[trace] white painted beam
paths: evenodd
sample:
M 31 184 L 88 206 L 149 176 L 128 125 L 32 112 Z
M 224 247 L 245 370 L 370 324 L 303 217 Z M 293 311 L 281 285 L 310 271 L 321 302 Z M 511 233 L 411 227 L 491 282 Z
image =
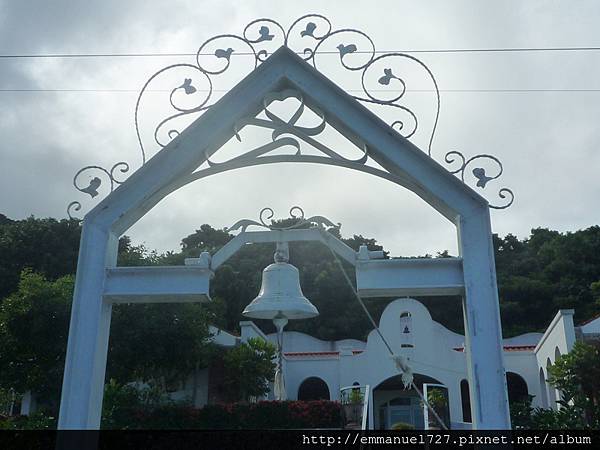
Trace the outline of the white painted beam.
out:
M 417 259 L 358 260 L 356 267 L 356 272 L 358 293 L 363 297 L 408 296 L 464 295 L 464 281 L 461 258 L 424 258 Z
M 205 268 L 192 266 L 171 266 L 165 267 L 145 266 L 143 267 L 120 267 L 107 269 L 103 295 L 105 300 L 114 303 L 170 303 L 193 302 L 205 302 L 210 301 L 209 292 L 209 283 L 211 271 Z
M 318 228 L 311 228 L 307 229 L 278 230 L 260 231 L 247 231 L 239 234 L 212 256 L 210 266 L 214 272 L 219 267 L 239 250 L 243 246 L 250 243 L 267 243 L 288 242 L 311 241 L 319 241 L 328 245 L 342 258 L 354 266 L 356 263 L 357 255 L 355 251 L 333 235 L 325 231 Z
M 99 429 L 101 414 L 112 304 L 101 301 L 106 267 L 115 267 L 117 259 L 118 236 L 101 229 L 85 220 L 82 229 L 76 280 L 71 315 L 58 426 L 59 430 Z
M 463 309 L 465 328 L 466 349 L 473 429 L 510 429 L 511 427 L 502 345 L 502 334 L 494 257 L 489 210 L 486 206 L 468 216 L 461 216 L 458 229 L 459 235 L 459 247 L 463 261 L 463 268 L 465 284 L 465 295 L 463 299 Z

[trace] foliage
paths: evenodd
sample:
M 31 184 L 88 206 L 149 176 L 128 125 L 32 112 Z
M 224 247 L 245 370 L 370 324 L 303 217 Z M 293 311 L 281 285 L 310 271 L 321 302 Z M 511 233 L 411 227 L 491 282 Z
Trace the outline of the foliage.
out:
M 227 352 L 224 357 L 224 386 L 227 396 L 233 400 L 247 401 L 252 397 L 260 397 L 269 392 L 269 382 L 273 382 L 276 365 L 273 361 L 277 349 L 270 343 L 258 338 L 251 338 L 246 343 L 242 343 Z
M 437 387 L 430 387 L 427 393 L 427 402 L 430 408 L 434 410 L 444 424 L 449 424 L 449 419 L 448 398 L 445 390 Z M 432 414 L 429 415 L 429 425 L 435 427 L 442 426 L 438 423 L 438 419 Z M 425 402 L 421 402 L 422 406 L 423 404 Z
M 129 236 L 124 236 L 119 239 L 118 250 L 118 259 L 117 266 L 141 266 L 156 265 L 161 262 L 161 258 L 155 250 L 150 251 L 143 244 L 133 245 Z
M 364 400 L 364 395 L 361 393 L 360 389 L 352 389 L 350 392 L 348 399 L 349 403 L 362 403 Z
M 38 411 L 28 416 L 4 416 L 0 415 L 0 430 L 47 430 L 56 429 L 57 423 L 57 418 L 43 411 Z
M 599 400 L 600 388 L 600 354 L 599 347 L 582 342 L 578 340 L 569 354 L 561 355 L 549 369 L 549 383 L 561 392 L 562 397 L 558 402 L 560 406 L 558 410 L 551 409 L 535 408 L 531 406 L 532 395 L 527 401 L 511 404 L 511 418 L 513 426 L 518 429 L 580 429 L 589 428 L 596 429 L 600 428 L 600 405 Z
M 564 406 L 572 405 L 582 412 L 586 425 L 600 427 L 600 348 L 596 346 L 578 340 L 569 354 L 561 355 L 549 369 L 549 383 L 562 392 L 563 397 L 560 403 Z
M 48 278 L 52 280 L 75 273 L 80 235 L 80 226 L 77 220 L 36 219 L 32 217 L 22 220 L 11 221 L 7 219 L 0 221 L 0 300 L 18 288 L 21 272 L 27 268 L 43 274 Z
M 521 240 L 510 234 L 503 238 L 494 235 L 494 243 L 504 336 L 511 336 L 525 332 L 545 329 L 558 308 L 575 308 L 578 320 L 584 320 L 600 313 L 600 303 L 597 301 L 600 287 L 595 288 L 600 272 L 600 226 L 593 226 L 583 230 L 573 232 L 561 233 L 543 228 L 533 229 L 529 238 Z
M 172 383 L 192 372 L 197 365 L 206 366 L 210 352 L 209 333 L 208 327 L 211 316 L 201 304 L 183 303 L 185 304 L 151 304 L 115 305 L 113 309 L 107 373 L 109 378 L 114 378 L 122 384 L 133 380 L 149 381 L 158 379 L 165 385 Z
M 504 335 L 508 337 L 525 332 L 544 330 L 558 308 L 576 308 L 578 319 L 583 320 L 600 313 L 600 226 L 594 226 L 584 230 L 562 233 L 542 228 L 533 229 L 529 237 L 521 240 L 510 234 L 502 238 L 494 235 L 494 244 Z M 286 329 L 304 332 L 324 340 L 350 338 L 364 339 L 372 328 L 358 304 L 352 298 L 352 294 L 329 251 L 323 244 L 315 242 L 297 242 L 290 245 L 290 262 L 299 268 L 303 292 L 320 311 L 320 316 L 311 320 L 291 322 Z M 211 283 L 211 294 L 221 306 L 222 324 L 228 330 L 238 329 L 242 309 L 255 297 L 260 287 L 262 269 L 272 262 L 273 245 L 256 245 L 245 247 L 218 269 Z M 222 230 L 216 230 L 208 225 L 202 225 L 199 230 L 183 239 L 181 252 L 159 257 L 163 264 L 181 263 L 186 256 L 198 256 L 201 251 L 214 252 L 231 239 L 231 235 Z M 434 319 L 456 332 L 463 332 L 461 300 L 450 296 L 444 299 L 420 298 L 430 311 Z M 355 250 L 364 243 L 371 250 L 383 250 L 375 239 L 358 235 L 344 239 L 335 228 L 330 230 Z M 391 299 L 370 299 L 367 305 L 372 315 L 377 319 Z M 270 322 L 256 322 L 267 332 L 273 331 Z M 347 272 L 353 281 L 354 276 L 352 268 L 344 263 Z M 448 251 L 440 251 L 436 257 L 449 257 Z M 292 225 L 289 221 L 281 225 Z
M 540 408 L 532 408 L 531 401 L 534 396 L 529 396 L 528 400 L 512 403 L 510 406 L 511 418 L 511 422 L 514 429 L 554 430 L 559 429 L 579 429 L 588 428 L 585 423 L 583 416 L 583 411 L 577 405 L 563 404 L 559 410 Z
M 22 275 L 18 290 L 5 299 L 0 307 L 0 388 L 7 390 L 11 388 L 22 393 L 32 389 L 39 401 L 56 407 L 59 397 L 64 367 L 73 287 L 73 276 L 66 276 L 54 281 L 47 280 L 44 276 L 25 270 Z M 212 348 L 208 342 L 210 313 L 199 304 L 160 305 L 117 305 L 113 310 L 107 369 L 108 375 L 123 383 L 135 380 L 149 381 L 154 380 L 161 382 L 163 388 L 175 378 L 187 375 L 197 367 L 206 363 Z
M 14 391 L 10 389 L 0 388 L 0 415 L 8 415 L 10 412 L 11 406 L 15 397 Z
M 81 227 L 78 221 L 33 218 L 13 220 L 0 215 L 0 382 L 0 388 L 17 386 L 19 392 L 32 387 L 43 396 L 58 400 L 68 326 L 72 279 L 76 264 Z M 107 375 L 123 383 L 137 377 L 145 379 L 155 375 L 163 385 L 169 384 L 175 373 L 187 373 L 209 358 L 210 346 L 206 346 L 207 324 L 212 323 L 229 330 L 238 330 L 242 309 L 254 298 L 260 287 L 262 269 L 273 261 L 273 245 L 257 244 L 243 248 L 217 270 L 211 282 L 211 295 L 214 300 L 210 307 L 193 305 L 120 305 L 114 307 Z M 533 229 L 529 237 L 520 239 L 510 234 L 504 237 L 493 236 L 504 334 L 508 337 L 523 332 L 544 330 L 558 308 L 576 308 L 579 322 L 600 313 L 600 226 L 593 226 L 585 230 L 563 233 L 542 228 Z M 318 242 L 291 242 L 291 263 L 299 268 L 303 292 L 317 307 L 321 314 L 315 319 L 291 322 L 286 329 L 305 332 L 322 339 L 365 338 L 371 327 L 327 248 Z M 134 245 L 126 235 L 119 241 L 119 265 L 182 264 L 185 257 L 196 257 L 203 251 L 214 253 L 233 237 L 228 233 L 205 224 L 183 239 L 180 251 L 158 254 L 142 245 Z M 461 299 L 426 299 L 422 299 L 434 318 L 454 331 L 462 332 Z M 335 228 L 330 230 L 355 250 L 364 243 L 371 250 L 383 249 L 375 239 L 359 235 L 343 238 Z M 376 321 L 390 299 L 370 299 L 366 304 Z M 590 396 L 592 405 L 583 405 L 587 420 L 592 420 L 597 401 L 597 391 Z M 274 331 L 269 320 L 256 322 L 266 332 Z M 345 265 L 346 272 L 354 279 L 352 267 Z M 441 251 L 436 257 L 449 257 L 448 251 Z M 539 412 L 540 420 L 550 414 Z
M 49 281 L 43 276 L 26 269 L 22 274 L 18 289 L 0 304 L 0 368 L 0 388 L 7 389 L 12 388 L 21 393 L 33 389 L 41 400 L 57 400 L 61 386 L 70 311 L 70 304 L 73 286 L 73 276 L 60 277 L 57 281 Z
M 170 400 L 163 390 L 156 385 L 130 384 L 119 384 L 116 380 L 112 379 L 105 385 L 102 415 L 101 428 L 106 429 L 126 429 L 134 427 L 139 418 L 148 412 L 163 408 L 180 408 L 184 409 L 190 407 L 182 402 L 177 402 Z
M 594 282 L 590 284 L 590 289 L 595 300 L 596 305 L 600 307 L 600 280 Z
M 529 395 L 527 400 L 514 402 L 510 404 L 510 412 L 511 422 L 513 429 L 536 429 L 535 422 L 533 415 L 534 413 L 534 409 L 531 404 L 534 396 Z
M 434 388 L 429 389 L 427 397 L 427 401 L 432 408 L 436 411 L 441 410 L 447 406 L 447 398 L 443 390 Z
M 106 429 L 128 429 L 130 419 L 142 405 L 140 392 L 134 387 L 129 385 L 121 385 L 112 379 L 105 385 L 103 402 L 101 428 Z
M 544 330 L 558 308 L 576 308 L 578 320 L 582 321 L 600 313 L 600 226 L 593 226 L 585 230 L 563 233 L 542 228 L 533 229 L 529 237 L 521 239 L 509 234 L 504 237 L 493 236 L 504 335 L 508 337 L 525 332 Z M 0 223 L 0 299 L 17 290 L 21 269 L 28 267 L 52 280 L 75 273 L 80 230 L 79 221 L 32 218 L 14 221 L 2 216 Z M 326 247 L 317 242 L 300 242 L 291 244 L 291 263 L 299 267 L 303 291 L 320 311 L 320 316 L 312 320 L 292 322 L 287 329 L 308 333 L 322 339 L 365 338 L 371 327 L 349 289 Z M 211 285 L 211 296 L 215 299 L 216 323 L 227 330 L 238 330 L 242 309 L 254 298 L 260 287 L 262 269 L 272 262 L 273 245 L 257 245 L 245 247 L 217 270 Z M 233 237 L 228 233 L 205 224 L 182 240 L 181 251 L 158 254 L 142 245 L 133 245 L 127 235 L 121 238 L 119 248 L 119 265 L 182 264 L 185 257 L 196 257 L 203 251 L 214 253 Z M 460 298 L 421 299 L 429 309 L 434 319 L 456 332 L 462 332 L 463 325 Z M 355 250 L 363 243 L 373 250 L 383 249 L 374 239 L 357 235 L 343 239 L 336 228 L 330 230 Z M 372 299 L 366 304 L 376 320 L 391 299 Z M 257 322 L 267 332 L 273 331 L 269 321 Z M 436 257 L 449 257 L 448 251 L 440 251 Z M 352 267 L 346 266 L 348 272 L 353 279 Z M 290 225 L 294 222 L 287 220 L 280 225 Z
M 109 422 L 106 415 L 102 425 L 103 429 L 122 429 L 126 427 L 130 429 L 209 429 L 213 430 L 226 429 L 291 429 L 314 428 L 336 428 L 340 426 L 340 403 L 324 400 L 315 401 L 263 401 L 256 403 L 237 403 L 206 405 L 201 409 L 197 409 L 187 406 L 174 404 L 158 405 L 148 408 L 125 408 L 118 421 Z

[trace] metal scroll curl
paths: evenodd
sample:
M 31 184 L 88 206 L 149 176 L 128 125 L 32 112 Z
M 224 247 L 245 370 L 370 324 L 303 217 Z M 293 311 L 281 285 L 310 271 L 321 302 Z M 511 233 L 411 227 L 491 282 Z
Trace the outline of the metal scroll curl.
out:
M 453 150 L 446 154 L 444 159 L 446 163 L 452 165 L 458 165 L 456 169 L 448 168 L 451 174 L 459 174 L 462 181 L 466 183 L 465 178 L 465 174 L 469 172 L 467 169 L 470 168 L 470 174 L 476 179 L 475 188 L 485 189 L 489 182 L 496 180 L 503 174 L 503 166 L 500 160 L 493 155 L 485 154 L 479 154 L 467 159 L 462 152 Z M 514 201 L 514 194 L 510 188 L 501 188 L 498 192 L 498 198 L 505 200 L 504 204 L 498 205 L 488 204 L 491 209 L 505 209 L 512 205 Z M 485 166 L 480 163 L 485 161 L 495 167 L 495 172 L 489 173 Z M 479 165 L 474 163 L 479 161 Z
M 245 232 L 249 226 L 254 226 L 271 230 L 290 230 L 308 226 L 325 228 L 326 227 L 339 229 L 342 225 L 339 223 L 335 224 L 327 218 L 317 215 L 306 218 L 303 209 L 298 206 L 293 206 L 289 211 L 289 216 L 286 220 L 291 220 L 295 222 L 292 225 L 284 227 L 277 227 L 274 223 L 274 210 L 269 207 L 265 207 L 260 211 L 258 220 L 244 219 L 238 221 L 230 227 L 226 227 L 224 231 L 231 232 L 236 231 Z
M 359 73 L 362 94 L 353 97 L 362 102 L 388 107 L 399 116 L 389 124 L 406 138 L 412 137 L 420 125 L 415 112 L 402 103 L 406 92 L 406 82 L 393 67 L 394 61 L 403 60 L 415 63 L 424 70 L 433 83 L 436 99 L 435 120 L 429 137 L 428 154 L 431 155 L 433 140 L 439 116 L 439 91 L 436 80 L 426 64 L 417 58 L 404 53 L 389 53 L 377 56 L 375 44 L 369 36 L 360 30 L 348 28 L 334 30 L 330 21 L 324 16 L 317 14 L 307 14 L 297 19 L 287 30 L 275 20 L 262 18 L 250 22 L 240 35 L 224 34 L 212 37 L 201 44 L 197 52 L 195 64 L 173 64 L 158 71 L 149 78 L 138 96 L 135 111 L 135 126 L 143 164 L 146 160 L 147 147 L 144 143 L 140 131 L 140 104 L 151 83 L 168 72 L 185 69 L 189 72 L 172 92 L 169 101 L 173 112 L 160 121 L 154 130 L 154 142 L 162 148 L 181 131 L 176 127 L 167 127 L 176 119 L 189 114 L 199 115 L 214 103 L 214 84 L 218 77 L 230 72 L 236 58 L 241 62 L 235 66 L 240 73 L 249 73 L 282 45 L 300 54 L 303 59 L 317 68 L 317 55 L 329 43 L 335 47 L 341 67 L 347 71 Z M 194 107 L 180 108 L 172 101 L 174 93 L 196 95 L 199 82 L 205 87 L 200 101 Z M 372 86 L 366 81 L 367 75 L 379 71 L 376 85 Z M 387 90 L 393 95 L 381 96 L 380 90 Z M 239 65 L 243 62 L 247 63 L 245 68 Z
M 115 164 L 109 169 L 95 165 L 87 166 L 79 170 L 75 175 L 73 179 L 73 186 L 80 192 L 86 194 L 93 198 L 99 195 L 99 190 L 103 183 L 103 179 L 108 182 L 109 186 L 110 192 L 114 190 L 116 186 L 124 182 L 124 180 L 117 177 L 117 173 L 124 174 L 130 170 L 129 164 L 123 161 Z M 67 207 L 67 214 L 70 219 L 74 219 L 72 212 L 80 211 L 82 204 L 78 201 L 72 201 Z M 87 185 L 83 180 L 84 174 L 88 174 Z
M 271 134 L 272 142 L 260 146 L 228 160 L 223 162 L 213 162 L 207 156 L 207 164 L 212 167 L 258 158 L 280 148 L 288 146 L 293 148 L 294 154 L 289 156 L 291 161 L 303 155 L 302 143 L 306 144 L 328 158 L 360 164 L 364 164 L 368 159 L 367 146 L 363 143 L 360 147 L 360 156 L 354 159 L 346 157 L 328 147 L 315 138 L 325 129 L 327 123 L 324 113 L 317 108 L 309 108 L 319 118 L 319 124 L 312 126 L 303 126 L 297 125 L 306 110 L 303 97 L 300 92 L 290 89 L 268 94 L 263 100 L 263 112 L 267 119 L 256 117 L 248 117 L 235 124 L 235 137 L 241 142 L 240 130 L 247 126 L 252 126 L 272 130 Z M 294 97 L 297 101 L 296 108 L 290 118 L 285 120 L 276 114 L 270 107 L 273 102 L 286 100 Z

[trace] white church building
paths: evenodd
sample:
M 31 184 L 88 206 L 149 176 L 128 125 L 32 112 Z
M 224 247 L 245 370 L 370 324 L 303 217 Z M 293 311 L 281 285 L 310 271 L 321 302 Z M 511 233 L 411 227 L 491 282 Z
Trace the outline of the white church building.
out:
M 398 371 L 379 335 L 373 330 L 365 342 L 358 340 L 323 341 L 303 333 L 288 331 L 284 333 L 283 345 L 285 386 L 288 399 L 310 400 L 321 399 L 340 400 L 340 388 L 356 385 L 370 386 L 368 419 L 370 429 L 387 429 L 397 422 L 409 423 L 421 430 L 424 426 L 424 411 L 417 392 L 403 388 Z M 433 320 L 427 308 L 417 300 L 406 298 L 393 301 L 385 308 L 379 323 L 380 330 L 396 351 L 408 357 L 417 385 L 421 387 L 425 383 L 444 386 L 448 391 L 450 427 L 455 429 L 470 428 L 471 418 L 464 336 L 453 332 Z M 529 333 L 503 340 L 503 352 L 510 401 L 525 399 L 529 395 L 533 396 L 533 406 L 555 409 L 560 394 L 546 382 L 548 367 L 562 354 L 569 352 L 577 339 L 594 339 L 600 337 L 600 317 L 575 328 L 573 320 L 574 309 L 559 310 L 544 333 Z M 252 337 L 260 337 L 276 344 L 276 334 L 264 335 L 252 321 L 245 321 L 241 324 L 241 336 L 236 336 L 213 328 L 215 343 L 229 348 Z M 194 402 L 197 407 L 210 402 L 212 379 L 220 374 L 212 368 L 203 370 L 197 382 Z M 191 379 L 183 389 L 173 395 L 189 397 L 192 391 Z

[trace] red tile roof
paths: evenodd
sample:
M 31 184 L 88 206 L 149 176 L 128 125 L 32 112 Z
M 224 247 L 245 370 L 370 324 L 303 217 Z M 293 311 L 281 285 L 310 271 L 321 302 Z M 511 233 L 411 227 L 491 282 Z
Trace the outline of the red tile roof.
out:
M 578 326 L 583 326 L 588 324 L 600 318 L 600 314 L 597 315 L 579 324 L 581 325 Z
M 503 346 L 503 351 L 530 351 L 534 350 L 536 346 L 534 345 L 507 345 Z M 464 352 L 464 347 L 455 347 L 454 350 L 460 352 Z
M 284 352 L 285 357 L 286 356 L 296 357 L 311 356 L 335 356 L 339 355 L 339 351 L 316 351 L 314 352 Z

